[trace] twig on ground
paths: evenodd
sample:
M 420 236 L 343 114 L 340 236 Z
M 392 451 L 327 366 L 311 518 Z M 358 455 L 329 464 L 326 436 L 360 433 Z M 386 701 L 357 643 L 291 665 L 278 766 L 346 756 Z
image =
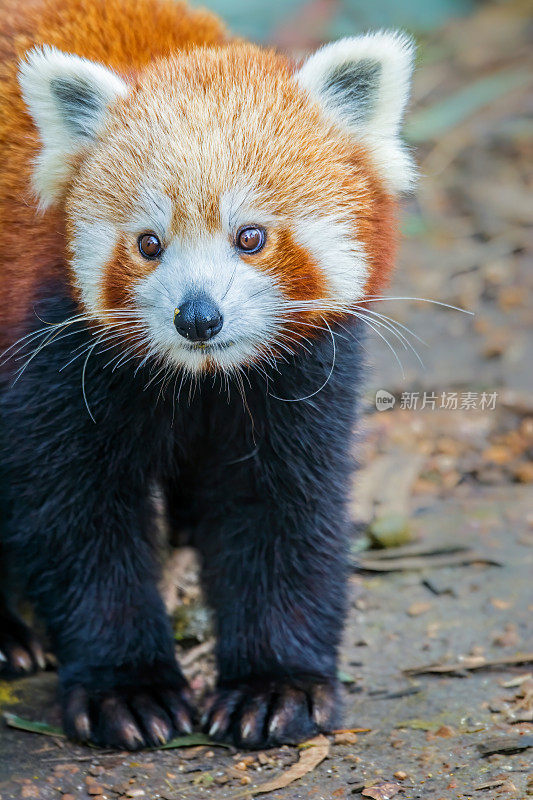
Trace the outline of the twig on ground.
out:
M 233 795 L 232 800 L 237 800 L 282 789 L 312 771 L 328 756 L 330 748 L 330 742 L 325 736 L 319 735 L 305 743 L 302 747 L 301 754 L 299 760 L 280 775 L 254 788 L 250 787 L 243 791 Z
M 461 672 L 467 670 L 474 670 L 487 669 L 510 666 L 516 666 L 524 664 L 533 663 L 533 653 L 512 655 L 498 658 L 488 659 L 481 656 L 468 657 L 461 661 L 454 663 L 434 663 L 415 667 L 407 668 L 401 671 L 406 675 L 437 674 L 451 674 Z
M 490 739 L 483 743 L 478 744 L 477 747 L 482 757 L 487 757 L 491 755 L 500 753 L 505 754 L 509 754 L 522 751 L 527 749 L 533 747 L 533 735 L 525 735 L 523 736 L 511 736 L 497 737 Z
M 502 563 L 481 554 L 470 551 L 452 553 L 448 555 L 431 555 L 416 557 L 397 558 L 385 557 L 376 559 L 374 555 L 370 558 L 359 557 L 355 565 L 357 569 L 372 572 L 385 572 L 419 570 L 456 566 L 464 566 L 475 563 L 492 566 L 502 566 Z
M 194 647 L 189 651 L 182 655 L 180 660 L 182 667 L 188 667 L 200 658 L 210 654 L 214 647 L 214 639 L 210 639 Z

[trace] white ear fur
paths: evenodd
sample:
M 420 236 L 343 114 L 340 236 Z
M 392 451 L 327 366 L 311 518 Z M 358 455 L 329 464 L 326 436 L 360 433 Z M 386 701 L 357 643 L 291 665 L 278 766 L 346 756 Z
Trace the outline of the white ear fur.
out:
M 323 47 L 306 60 L 296 77 L 301 87 L 322 107 L 322 111 L 342 129 L 368 146 L 382 178 L 392 191 L 402 191 L 409 188 L 413 181 L 414 169 L 411 159 L 399 137 L 400 124 L 409 95 L 414 53 L 414 43 L 407 35 L 391 32 L 381 32 L 357 37 L 345 38 Z
M 34 184 L 42 207 L 47 207 L 55 201 L 69 177 L 71 157 L 95 138 L 105 119 L 108 106 L 116 99 L 127 94 L 128 86 L 120 77 L 104 66 L 74 55 L 64 53 L 52 47 L 44 46 L 30 51 L 20 66 L 19 79 L 23 98 L 39 131 L 43 147 L 37 159 L 34 174 Z

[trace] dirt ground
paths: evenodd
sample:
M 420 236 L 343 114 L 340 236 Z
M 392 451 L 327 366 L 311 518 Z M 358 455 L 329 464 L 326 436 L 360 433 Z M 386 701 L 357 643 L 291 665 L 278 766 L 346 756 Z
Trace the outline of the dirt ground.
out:
M 423 36 L 408 137 L 417 150 L 422 175 L 416 196 L 404 204 L 404 243 L 390 297 L 431 299 L 474 311 L 475 316 L 417 300 L 391 300 L 375 308 L 411 329 L 424 345 L 402 328 L 426 366 L 388 330 L 379 327 L 403 363 L 404 375 L 389 346 L 376 333 L 368 348 L 373 367 L 366 396 L 360 473 L 353 479 L 354 565 L 350 610 L 341 657 L 346 729 L 309 748 L 285 747 L 252 755 L 208 744 L 132 754 L 100 751 L 70 744 L 58 735 L 39 735 L 0 724 L 0 800 L 116 798 L 216 799 L 256 797 L 261 784 L 279 777 L 290 778 L 292 764 L 323 760 L 299 779 L 264 795 L 273 800 L 327 800 L 360 797 L 440 800 L 533 797 L 533 502 L 533 412 L 530 326 L 532 272 L 529 268 L 531 163 L 524 112 L 531 97 L 526 86 L 527 26 L 525 3 L 479 4 L 471 15 Z M 163 591 L 175 619 L 178 644 L 192 686 L 201 694 L 213 683 L 212 636 L 197 587 L 195 562 L 188 551 L 169 555 Z M 56 678 L 52 671 L 14 683 L 0 682 L 0 713 L 57 725 Z M 391 395 L 384 411 L 376 410 L 377 391 Z M 296 49 L 308 43 L 294 36 L 289 43 Z

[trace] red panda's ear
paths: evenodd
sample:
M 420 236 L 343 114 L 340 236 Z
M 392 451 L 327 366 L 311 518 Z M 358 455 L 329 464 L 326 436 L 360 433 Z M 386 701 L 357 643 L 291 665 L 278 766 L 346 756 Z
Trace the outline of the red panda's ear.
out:
M 34 175 L 34 183 L 42 207 L 47 207 L 57 199 L 69 177 L 72 156 L 88 145 L 96 136 L 104 122 L 108 108 L 116 99 L 127 94 L 128 86 L 118 75 L 100 64 L 46 46 L 32 49 L 20 65 L 19 80 L 24 100 L 39 132 L 43 147 L 36 164 Z
M 343 130 L 368 146 L 381 178 L 392 191 L 402 191 L 410 187 L 414 174 L 412 162 L 400 138 L 400 125 L 409 94 L 414 52 L 414 42 L 404 34 L 382 32 L 358 37 L 345 38 L 323 47 L 306 60 L 296 76 L 299 84 L 321 107 L 324 113 Z

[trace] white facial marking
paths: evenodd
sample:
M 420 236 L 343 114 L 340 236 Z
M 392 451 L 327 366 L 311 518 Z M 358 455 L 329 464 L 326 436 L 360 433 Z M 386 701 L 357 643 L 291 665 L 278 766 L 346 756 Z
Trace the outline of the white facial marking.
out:
M 323 272 L 329 284 L 328 298 L 345 305 L 361 299 L 369 271 L 363 245 L 355 238 L 353 221 L 344 220 L 334 213 L 328 214 L 318 208 L 310 208 L 305 213 L 283 221 L 294 231 L 296 240 L 307 249 L 316 260 L 318 266 Z M 241 183 L 236 187 L 223 193 L 220 203 L 222 228 L 232 235 L 240 226 L 250 223 L 263 225 L 268 230 L 269 226 L 279 225 L 283 220 L 276 214 L 268 210 L 266 201 L 262 199 L 259 192 L 252 186 Z
M 326 212 L 317 205 L 284 220 L 268 209 L 268 204 L 258 191 L 242 183 L 224 192 L 220 200 L 221 228 L 217 233 L 208 233 L 199 223 L 198 213 L 194 214 L 187 230 L 177 235 L 171 235 L 172 201 L 159 189 L 145 183 L 139 192 L 132 216 L 121 229 L 107 221 L 86 219 L 75 221 L 73 227 L 73 265 L 85 307 L 97 315 L 100 304 L 104 271 L 119 238 L 125 232 L 133 242 L 142 231 L 153 230 L 164 243 L 163 255 L 155 267 L 129 288 L 134 305 L 146 330 L 146 342 L 151 353 L 166 363 L 195 372 L 203 368 L 208 360 L 224 370 L 238 367 L 265 353 L 273 343 L 282 326 L 281 316 L 286 308 L 286 298 L 276 279 L 276 265 L 274 260 L 271 271 L 255 267 L 252 259 L 243 259 L 233 243 L 235 232 L 244 224 L 259 224 L 268 227 L 283 225 L 291 230 L 296 241 L 309 252 L 328 281 L 325 301 L 342 308 L 360 299 L 368 276 L 368 267 L 363 247 L 355 235 L 355 222 L 344 218 L 340 213 Z M 223 317 L 222 330 L 206 342 L 195 343 L 181 336 L 174 326 L 175 311 L 187 300 L 204 294 L 214 302 Z
M 136 305 L 149 329 L 150 344 L 154 351 L 171 363 L 186 367 L 193 371 L 199 370 L 210 356 L 223 369 L 240 365 L 259 353 L 276 328 L 275 316 L 282 300 L 281 292 L 272 277 L 254 268 L 241 259 L 224 234 L 219 232 L 199 241 L 182 242 L 175 238 L 166 249 L 160 263 L 154 271 L 134 287 L 133 293 Z M 191 343 L 178 334 L 173 324 L 174 312 L 187 298 L 202 293 L 206 294 L 217 306 L 223 318 L 223 328 L 204 348 Z
M 156 233 L 162 242 L 168 237 L 172 218 L 172 203 L 169 197 L 162 191 L 150 186 L 144 186 L 140 193 L 133 216 L 126 227 L 126 231 L 134 235 L 151 230 Z
M 255 224 L 263 226 L 267 229 L 279 222 L 279 216 L 268 210 L 266 202 L 261 197 L 259 192 L 251 185 L 241 182 L 237 186 L 222 193 L 220 200 L 220 212 L 222 229 L 230 236 L 235 234 L 240 227 L 247 224 Z
M 73 239 L 72 244 L 73 250 L 72 267 L 76 275 L 83 303 L 88 310 L 97 313 L 100 304 L 99 300 L 102 288 L 102 279 L 104 267 L 111 257 L 119 236 L 117 229 L 109 222 L 102 220 L 75 220 L 73 226 Z
M 313 215 L 298 218 L 295 222 L 295 232 L 297 240 L 311 253 L 329 283 L 328 297 L 341 304 L 348 305 L 361 299 L 369 271 L 362 243 L 355 239 L 353 225 L 340 219 L 335 214 L 325 215 L 317 212 Z

